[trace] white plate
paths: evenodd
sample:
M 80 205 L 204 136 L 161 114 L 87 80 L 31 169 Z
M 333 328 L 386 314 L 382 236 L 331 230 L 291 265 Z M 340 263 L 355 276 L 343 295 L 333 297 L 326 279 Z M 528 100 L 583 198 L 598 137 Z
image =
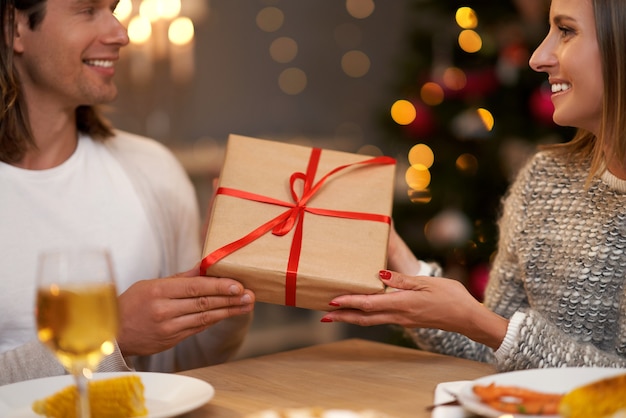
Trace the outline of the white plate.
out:
M 208 383 L 198 379 L 180 375 L 161 373 L 155 373 L 133 372 L 133 374 L 140 376 L 145 388 L 144 394 L 148 411 L 148 418 L 163 418 L 172 417 L 198 408 L 211 400 L 215 392 L 213 387 Z M 0 387 L 0 417 L 7 418 L 42 418 L 31 410 L 31 405 L 35 400 L 44 398 L 69 385 L 74 384 L 71 376 L 65 375 L 24 381 Z M 125 374 L 126 373 L 96 373 L 93 380 L 113 377 Z
M 553 393 L 565 393 L 579 386 L 610 376 L 626 373 L 626 368 L 597 368 L 593 367 L 585 368 L 570 367 L 564 368 L 531 369 L 491 375 L 477 379 L 461 388 L 457 395 L 460 403 L 468 410 L 477 414 L 492 418 L 501 417 L 503 413 L 484 405 L 474 393 L 472 389 L 474 385 L 487 385 L 491 383 L 521 387 L 537 391 Z M 516 414 L 513 417 L 534 418 L 546 418 L 559 416 L 539 416 Z

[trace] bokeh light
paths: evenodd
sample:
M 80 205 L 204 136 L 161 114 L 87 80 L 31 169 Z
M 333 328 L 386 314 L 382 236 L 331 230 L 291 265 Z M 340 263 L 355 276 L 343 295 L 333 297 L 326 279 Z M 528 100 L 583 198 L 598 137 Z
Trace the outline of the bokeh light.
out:
M 140 15 L 136 15 L 138 16 L 133 17 L 129 23 L 127 31 L 130 41 L 134 44 L 138 44 L 140 45 L 146 43 L 150 38 L 152 34 L 152 28 L 149 19 Z
M 412 166 L 422 166 L 426 168 L 430 168 L 434 162 L 434 154 L 432 150 L 428 145 L 424 144 L 415 144 L 410 150 L 408 154 L 408 158 L 409 162 Z
M 168 31 L 168 37 L 171 42 L 176 45 L 184 45 L 189 44 L 193 40 L 194 34 L 194 27 L 193 23 L 191 19 L 187 17 L 177 17 L 170 25 Z
M 289 37 L 281 37 L 276 39 L 271 43 L 269 51 L 271 56 L 276 62 L 281 63 L 286 63 L 290 62 L 297 56 L 298 50 L 298 46 L 297 42 L 293 39 Z
M 101 345 L 100 349 L 103 355 L 108 355 L 112 354 L 115 350 L 115 345 L 110 341 L 106 341 Z
M 262 30 L 266 32 L 274 32 L 280 29 L 284 22 L 284 14 L 279 8 L 275 7 L 265 7 L 259 11 L 256 17 L 256 22 L 258 27 Z
M 355 50 L 354 51 L 350 51 L 344 54 L 341 60 L 341 66 L 344 72 L 349 76 L 354 78 L 358 78 L 364 76 L 369 72 L 370 66 L 370 60 L 368 56 L 361 51 Z
M 478 25 L 478 18 L 475 12 L 472 8 L 468 7 L 460 7 L 457 11 L 455 17 L 456 22 L 461 28 L 466 29 L 475 29 Z
M 469 175 L 475 175 L 478 170 L 478 162 L 477 158 L 473 155 L 468 153 L 461 154 L 456 160 L 455 165 L 458 171 L 464 174 Z
M 139 10 L 139 14 L 144 17 L 148 18 L 151 22 L 155 22 L 160 19 L 171 19 L 177 16 L 181 10 L 181 0 L 143 0 L 140 5 Z
M 482 47 L 482 39 L 478 33 L 469 29 L 467 29 L 462 31 L 459 35 L 458 40 L 459 45 L 463 51 L 470 53 L 474 53 L 479 51 Z
M 493 129 L 495 122 L 493 115 L 488 110 L 483 108 L 478 108 L 477 112 L 487 131 L 491 131 Z
M 423 102 L 429 105 L 434 106 L 438 105 L 442 103 L 444 99 L 444 92 L 442 87 L 438 84 L 434 82 L 426 82 L 422 87 L 420 91 L 420 96 Z
M 445 86 L 451 90 L 457 91 L 462 89 L 466 86 L 467 82 L 467 77 L 464 71 L 459 68 L 455 67 L 450 67 L 445 69 L 443 73 L 442 80 Z
M 432 195 L 429 189 L 419 190 L 415 190 L 409 188 L 407 192 L 409 199 L 412 203 L 427 204 L 432 200 Z
M 285 93 L 289 95 L 296 95 L 302 92 L 306 88 L 307 82 L 307 77 L 304 71 L 295 67 L 291 67 L 293 68 L 288 68 L 281 72 L 278 82 L 280 89 Z
M 373 0 L 346 0 L 346 9 L 349 14 L 353 17 L 359 19 L 363 19 L 369 17 L 374 11 L 375 5 Z
M 133 5 L 131 0 L 120 0 L 115 9 L 114 13 L 119 21 L 123 21 L 129 18 L 132 12 Z
M 419 164 L 415 164 L 410 166 L 405 173 L 405 180 L 410 189 L 417 190 L 423 190 L 427 189 L 430 184 L 431 178 L 431 174 L 427 167 L 423 165 Z
M 402 99 L 396 101 L 391 108 L 391 117 L 397 124 L 402 125 L 408 125 L 412 123 L 415 119 L 417 114 L 415 107 L 412 103 L 407 100 Z

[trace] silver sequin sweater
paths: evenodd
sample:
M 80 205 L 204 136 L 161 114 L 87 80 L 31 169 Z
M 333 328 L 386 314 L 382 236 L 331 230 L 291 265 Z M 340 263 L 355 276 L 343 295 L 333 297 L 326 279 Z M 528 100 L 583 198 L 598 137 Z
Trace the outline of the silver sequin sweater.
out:
M 500 234 L 498 252 L 491 269 L 484 305 L 499 314 L 512 319 L 504 342 L 496 352 L 461 335 L 437 330 L 419 329 L 409 330 L 419 347 L 433 351 L 486 362 L 493 362 L 500 371 L 534 368 L 572 366 L 626 367 L 626 183 L 607 172 L 593 181 L 590 188 L 585 187 L 589 167 L 570 163 L 548 151 L 536 154 L 520 172 L 504 200 L 499 226 Z

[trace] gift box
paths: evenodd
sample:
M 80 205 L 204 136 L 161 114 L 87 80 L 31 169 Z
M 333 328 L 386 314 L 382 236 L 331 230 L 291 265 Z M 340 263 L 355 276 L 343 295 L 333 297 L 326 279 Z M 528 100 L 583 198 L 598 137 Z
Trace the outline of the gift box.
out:
M 374 157 L 234 135 L 230 135 L 212 209 L 200 267 L 205 275 L 234 278 L 255 292 L 257 301 L 324 311 L 332 309 L 328 304 L 334 297 L 345 294 L 371 294 L 384 292 L 384 286 L 378 276 L 378 271 L 386 267 L 387 252 L 393 196 L 395 160 L 389 157 Z

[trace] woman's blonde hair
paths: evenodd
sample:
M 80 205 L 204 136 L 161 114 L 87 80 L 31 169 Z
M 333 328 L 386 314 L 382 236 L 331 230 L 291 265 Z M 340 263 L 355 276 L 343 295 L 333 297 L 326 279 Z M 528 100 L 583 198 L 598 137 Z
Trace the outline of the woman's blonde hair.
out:
M 591 0 L 593 9 L 602 70 L 603 86 L 602 116 L 599 132 L 597 136 L 585 130 L 579 129 L 572 140 L 566 143 L 552 145 L 545 147 L 570 156 L 575 160 L 591 160 L 590 179 L 601 174 L 607 161 L 616 158 L 620 161 L 624 161 L 626 157 L 626 3 L 622 0 Z M 608 149 L 612 155 L 604 155 Z
M 13 64 L 14 55 L 12 46 L 14 37 L 15 12 L 25 13 L 28 18 L 30 29 L 34 30 L 40 25 L 45 16 L 46 10 L 46 0 L 1 0 L 0 20 L 3 24 L 3 29 L 0 33 L 0 153 L 0 161 L 10 163 L 19 162 L 28 150 L 37 147 L 32 135 L 27 111 L 21 91 L 20 80 Z M 95 106 L 79 106 L 76 111 L 77 129 L 97 139 L 102 140 L 113 135 L 112 127 Z

